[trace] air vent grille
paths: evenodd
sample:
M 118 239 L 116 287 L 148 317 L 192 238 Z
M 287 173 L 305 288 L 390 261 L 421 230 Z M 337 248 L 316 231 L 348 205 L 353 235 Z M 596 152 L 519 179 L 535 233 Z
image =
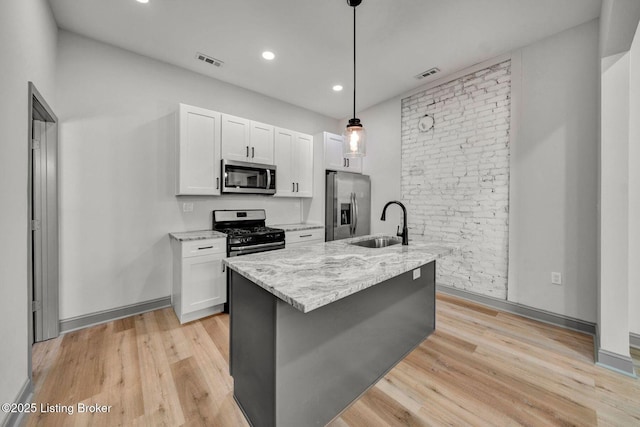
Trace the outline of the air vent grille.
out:
M 441 70 L 438 69 L 440 68 L 434 67 L 419 74 L 414 77 L 417 79 L 422 79 L 426 77 L 428 77 L 437 73 Z
M 213 65 L 217 67 L 220 67 L 225 63 L 222 61 L 214 58 L 199 52 L 196 54 L 196 58 L 208 64 Z

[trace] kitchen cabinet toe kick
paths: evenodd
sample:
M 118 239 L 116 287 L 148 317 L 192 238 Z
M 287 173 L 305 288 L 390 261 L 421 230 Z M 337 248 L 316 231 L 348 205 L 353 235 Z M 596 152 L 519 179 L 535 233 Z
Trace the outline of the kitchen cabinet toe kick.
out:
M 411 271 L 307 313 L 303 313 L 234 271 L 229 270 L 231 315 L 230 371 L 234 379 L 234 397 L 252 426 L 311 426 L 324 425 L 337 416 L 435 330 L 435 260 L 421 267 L 422 274 L 416 279 Z

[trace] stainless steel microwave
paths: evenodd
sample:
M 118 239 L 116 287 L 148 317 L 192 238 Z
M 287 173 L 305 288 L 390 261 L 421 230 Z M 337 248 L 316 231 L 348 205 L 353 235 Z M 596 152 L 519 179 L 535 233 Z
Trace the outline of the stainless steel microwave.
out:
M 275 194 L 276 190 L 276 166 L 263 164 L 243 162 L 238 161 L 222 160 L 222 193 L 229 193 L 258 194 Z

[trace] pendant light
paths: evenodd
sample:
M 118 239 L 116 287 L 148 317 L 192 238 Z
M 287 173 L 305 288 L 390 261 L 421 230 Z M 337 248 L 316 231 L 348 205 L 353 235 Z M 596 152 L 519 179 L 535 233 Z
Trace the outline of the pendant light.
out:
M 364 157 L 366 154 L 366 133 L 360 119 L 356 118 L 356 7 L 361 4 L 362 0 L 347 0 L 347 4 L 353 8 L 353 53 L 354 71 L 353 94 L 353 116 L 349 121 L 343 136 L 343 157 Z

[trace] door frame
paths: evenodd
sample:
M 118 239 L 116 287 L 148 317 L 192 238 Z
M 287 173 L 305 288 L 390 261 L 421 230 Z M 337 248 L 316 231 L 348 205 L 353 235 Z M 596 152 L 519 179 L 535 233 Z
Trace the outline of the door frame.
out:
M 32 379 L 32 346 L 34 342 L 33 295 L 33 287 L 34 283 L 33 270 L 34 266 L 33 259 L 33 237 L 32 233 L 33 201 L 33 166 L 32 143 L 34 128 L 34 120 L 40 120 L 46 122 L 47 134 L 50 144 L 55 144 L 56 148 L 56 206 L 52 209 L 55 217 L 55 231 L 56 235 L 54 251 L 56 256 L 56 272 L 59 272 L 58 243 L 57 239 L 58 227 L 57 185 L 58 179 L 58 163 L 57 159 L 58 133 L 58 119 L 49 105 L 31 81 L 28 81 L 28 131 L 27 138 L 28 170 L 28 185 L 27 189 L 28 197 L 27 232 L 27 273 L 28 281 L 27 285 L 28 291 L 27 305 L 28 327 L 28 372 L 30 383 Z M 43 301 L 43 306 L 47 304 L 53 307 L 57 318 L 58 312 L 58 281 L 56 277 L 54 292 L 47 302 Z M 43 224 L 43 234 L 51 229 L 51 225 Z M 55 336 L 59 330 L 59 319 L 55 321 Z

